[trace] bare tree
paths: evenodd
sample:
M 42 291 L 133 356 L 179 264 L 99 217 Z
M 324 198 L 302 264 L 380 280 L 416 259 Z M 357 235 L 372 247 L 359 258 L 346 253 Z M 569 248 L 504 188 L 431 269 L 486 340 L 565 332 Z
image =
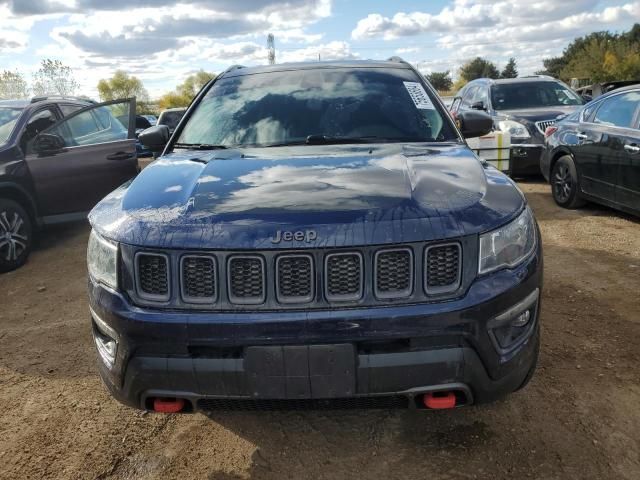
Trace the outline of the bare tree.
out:
M 16 71 L 14 72 L 6 70 L 0 73 L 0 99 L 17 99 L 29 97 L 29 90 L 26 82 L 22 74 Z
M 41 63 L 41 67 L 34 75 L 32 88 L 34 95 L 48 95 L 52 94 L 63 95 L 75 95 L 79 87 L 79 83 L 75 80 L 72 69 L 58 60 L 44 59 Z

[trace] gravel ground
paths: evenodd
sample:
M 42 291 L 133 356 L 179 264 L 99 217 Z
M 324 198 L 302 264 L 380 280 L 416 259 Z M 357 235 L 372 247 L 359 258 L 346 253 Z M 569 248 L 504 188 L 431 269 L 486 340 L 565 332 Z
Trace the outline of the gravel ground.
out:
M 639 479 L 640 470 L 640 220 L 595 205 L 575 212 L 556 208 L 546 185 L 534 182 L 521 184 L 534 209 L 542 229 L 545 252 L 545 282 L 542 313 L 543 335 L 540 368 L 529 387 L 495 404 L 449 411 L 421 413 L 403 411 L 258 413 L 168 416 L 142 413 L 120 405 L 109 397 L 98 378 L 88 324 L 85 276 L 85 249 L 89 229 L 84 224 L 47 231 L 26 267 L 0 277 L 0 404 L 0 478 L 5 479 L 135 479 L 242 479 L 321 478 L 554 479 Z

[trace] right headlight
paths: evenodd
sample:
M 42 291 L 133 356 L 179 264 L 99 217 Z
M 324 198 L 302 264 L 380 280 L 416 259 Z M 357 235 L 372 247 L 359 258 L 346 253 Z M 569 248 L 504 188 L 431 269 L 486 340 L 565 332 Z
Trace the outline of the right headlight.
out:
M 532 253 L 536 246 L 536 230 L 534 218 L 528 206 L 517 218 L 508 224 L 496 230 L 480 235 L 479 256 L 479 274 L 485 274 L 501 268 L 513 267 L 520 263 Z
M 118 285 L 117 264 L 118 244 L 104 238 L 92 230 L 89 239 L 87 250 L 87 261 L 88 271 L 93 279 L 106 285 L 116 290 Z
M 511 138 L 518 139 L 526 139 L 530 138 L 530 134 L 526 126 L 518 122 L 511 120 L 503 120 L 498 122 L 498 127 L 501 131 L 510 133 Z

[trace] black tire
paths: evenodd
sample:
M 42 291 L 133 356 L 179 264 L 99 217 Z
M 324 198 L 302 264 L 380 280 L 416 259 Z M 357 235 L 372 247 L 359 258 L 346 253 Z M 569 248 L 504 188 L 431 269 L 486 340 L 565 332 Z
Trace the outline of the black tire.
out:
M 571 209 L 579 208 L 586 203 L 580 194 L 577 171 L 573 160 L 571 156 L 565 155 L 557 160 L 553 167 L 551 174 L 550 181 L 553 197 L 556 204 L 564 208 Z
M 0 198 L 0 273 L 11 271 L 17 269 L 25 263 L 30 253 L 33 242 L 33 227 L 31 219 L 25 209 L 18 203 L 12 200 Z

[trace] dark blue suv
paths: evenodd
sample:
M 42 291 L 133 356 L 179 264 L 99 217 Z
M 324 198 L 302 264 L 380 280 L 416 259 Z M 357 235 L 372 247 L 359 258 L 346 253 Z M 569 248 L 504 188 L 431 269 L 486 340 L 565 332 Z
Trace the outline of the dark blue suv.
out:
M 89 300 L 101 375 L 114 396 L 130 406 L 162 412 L 188 412 L 218 409 L 387 407 L 445 408 L 492 400 L 523 387 L 533 375 L 538 356 L 542 253 L 538 227 L 523 195 L 510 179 L 472 154 L 462 138 L 483 135 L 492 128 L 492 119 L 482 111 L 463 112 L 454 124 L 432 87 L 409 64 L 394 58 L 385 62 L 316 63 L 247 68 L 233 67 L 221 74 L 199 93 L 170 139 L 165 125 L 150 128 L 139 137 L 151 149 L 163 148 L 161 156 L 130 183 L 109 194 L 90 214 L 92 230 L 88 248 Z

